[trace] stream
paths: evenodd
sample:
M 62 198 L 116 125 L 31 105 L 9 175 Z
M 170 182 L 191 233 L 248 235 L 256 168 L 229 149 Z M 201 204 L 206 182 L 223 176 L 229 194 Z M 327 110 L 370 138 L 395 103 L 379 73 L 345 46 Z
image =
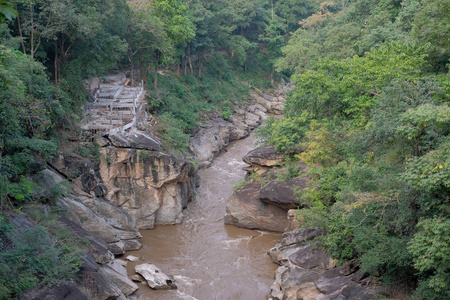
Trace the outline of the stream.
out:
M 149 299 L 166 300 L 182 299 L 217 300 L 243 299 L 250 300 L 267 299 L 277 266 L 270 259 L 266 252 L 281 239 L 281 234 L 248 230 L 223 224 L 227 198 L 232 194 L 232 186 L 244 178 L 246 172 L 241 169 L 246 165 L 241 160 L 249 151 L 255 148 L 253 135 L 245 139 L 233 142 L 217 157 L 209 168 L 199 170 L 200 185 L 197 190 L 196 197 L 184 211 L 183 224 L 157 227 L 152 230 L 141 231 L 143 247 L 139 250 L 127 252 L 124 256 L 133 255 L 142 258 L 137 262 L 128 262 L 127 269 L 129 275 L 134 274 L 134 265 L 147 262 L 154 264 L 164 272 L 175 276 L 179 290 L 152 290 L 144 283 L 139 284 L 138 299 L 143 300 Z

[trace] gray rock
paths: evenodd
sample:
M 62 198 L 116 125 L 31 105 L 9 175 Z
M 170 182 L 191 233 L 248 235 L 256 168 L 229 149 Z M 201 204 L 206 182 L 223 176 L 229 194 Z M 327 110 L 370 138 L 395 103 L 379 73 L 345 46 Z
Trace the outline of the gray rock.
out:
M 115 259 L 116 262 L 125 267 L 127 266 L 128 262 L 121 259 Z
M 233 131 L 234 127 L 232 123 L 225 121 L 221 119 L 214 119 L 207 122 L 206 128 L 201 128 L 199 132 L 195 136 L 191 138 L 190 143 L 190 147 L 191 151 L 195 154 L 198 159 L 199 165 L 200 168 L 209 166 L 214 158 L 219 154 L 221 150 L 229 144 L 231 132 Z
M 148 285 L 153 289 L 176 289 L 177 287 L 173 276 L 163 273 L 159 268 L 152 264 L 148 263 L 135 266 L 135 272 L 139 274 L 144 277 Z
M 37 176 L 34 176 L 34 179 L 43 187 L 47 189 L 51 188 L 56 185 L 62 182 L 64 179 L 63 177 L 54 171 L 49 169 L 45 169 L 40 172 L 39 172 Z
M 109 134 L 107 137 L 110 141 L 112 145 L 116 147 L 123 148 L 143 149 L 150 150 L 159 151 L 161 144 L 159 140 L 148 132 L 138 131 L 133 131 L 129 133 L 121 133 Z
M 135 274 L 130 277 L 132 281 L 137 282 L 145 282 L 145 278 L 138 274 Z
M 257 229 L 270 231 L 281 232 L 286 228 L 288 224 L 286 216 L 287 212 L 280 208 L 263 202 L 258 199 L 259 195 L 260 184 L 254 183 L 250 183 L 240 189 L 235 191 L 231 197 L 227 201 L 226 214 L 224 220 L 225 224 L 234 225 L 240 227 L 251 229 Z
M 138 286 L 128 278 L 127 273 L 125 269 L 117 271 L 117 267 L 116 265 L 114 269 L 109 265 L 103 265 L 100 269 L 100 271 L 103 275 L 108 277 L 120 290 L 125 296 L 127 296 L 135 292 L 138 288 Z M 123 267 L 118 264 L 119 266 L 123 268 Z
M 139 260 L 141 258 L 132 255 L 128 255 L 126 258 L 126 260 L 128 260 L 132 262 L 135 262 Z
M 84 250 L 90 253 L 94 258 L 97 263 L 102 264 L 108 263 L 114 259 L 114 255 L 108 250 L 108 245 L 102 240 L 94 236 L 87 231 L 82 228 L 81 226 L 70 220 L 65 217 L 59 217 L 58 220 L 60 223 L 74 234 L 87 240 L 89 242 L 84 246 Z
M 60 173 L 71 180 L 72 184 L 79 189 L 91 195 L 100 194 L 104 193 L 105 185 L 98 187 L 98 186 L 103 184 L 99 171 L 99 167 L 98 163 L 94 163 L 87 159 L 74 154 L 69 155 L 67 154 L 60 153 L 48 162 L 59 174 L 51 175 L 51 177 L 59 176 Z M 45 176 L 49 176 L 48 171 Z
M 263 94 L 263 96 L 266 100 L 271 101 L 273 101 L 273 97 L 267 94 Z
M 79 280 L 78 285 L 83 293 L 88 296 L 89 299 L 104 300 L 111 299 L 115 299 L 121 297 L 125 297 L 117 285 L 110 279 L 99 271 L 83 271 Z
M 352 283 L 349 279 L 343 276 L 333 277 L 335 276 L 331 277 L 329 275 L 325 275 L 320 278 L 316 281 L 316 285 L 320 292 L 324 294 L 332 294 L 332 293 L 337 291 Z
M 264 202 L 272 204 L 286 210 L 297 208 L 301 207 L 301 203 L 297 199 L 294 193 L 295 190 L 300 190 L 305 188 L 310 180 L 309 178 L 305 177 L 297 177 L 284 182 L 274 181 L 267 183 L 261 190 L 259 195 L 259 199 Z
M 336 265 L 331 262 L 332 260 L 328 254 L 319 249 L 314 249 L 311 245 L 307 245 L 301 248 L 294 253 L 289 256 L 289 261 L 295 265 L 302 268 L 307 269 L 312 269 L 318 267 L 323 269 L 327 269 L 331 268 Z
M 312 239 L 321 232 L 316 229 L 308 229 L 304 230 L 297 230 L 289 234 L 284 238 L 273 248 L 268 252 L 274 262 L 283 264 L 277 271 L 275 275 L 275 281 L 272 286 L 269 299 L 277 300 L 312 299 L 320 300 L 351 299 L 355 300 L 359 299 L 376 300 L 377 290 L 372 286 L 363 286 L 355 282 L 355 277 L 358 281 L 366 275 L 357 272 L 357 263 L 353 261 L 348 262 L 344 266 L 336 267 L 336 260 L 332 260 L 326 253 L 305 242 Z
M 315 286 L 314 283 L 321 275 L 315 270 L 302 269 L 294 266 L 282 266 L 278 268 L 275 277 L 275 281 L 271 288 L 270 299 L 286 300 L 309 299 L 314 299 L 320 293 Z
M 250 112 L 246 112 L 245 117 L 245 124 L 253 128 L 255 128 L 260 125 L 261 125 L 262 121 L 262 119 L 260 115 Z
M 117 243 L 123 240 L 130 240 L 142 237 L 141 236 L 137 229 L 129 226 L 129 223 L 123 225 L 123 230 L 115 227 L 118 223 L 117 220 L 130 220 L 128 216 L 120 216 L 125 213 L 117 208 L 112 208 L 112 210 L 118 212 L 117 219 L 110 224 L 106 219 L 98 215 L 103 211 L 101 208 L 105 208 L 105 202 L 103 201 L 98 202 L 91 198 L 84 196 L 71 195 L 74 198 L 66 197 L 59 199 L 58 205 L 69 211 L 69 217 L 76 223 L 91 234 L 103 240 L 108 243 L 109 249 L 113 254 L 123 254 L 123 252 L 119 251 L 114 247 L 111 247 L 111 244 Z M 95 204 L 100 204 L 100 208 L 101 209 L 96 209 Z M 88 207 L 86 205 L 92 207 L 97 214 L 96 214 Z M 111 220 L 114 218 L 108 218 Z
M 175 224 L 181 222 L 183 208 L 186 207 L 188 201 L 193 197 L 194 175 L 194 168 L 192 164 L 186 161 L 177 160 L 175 157 L 158 152 L 123 148 L 107 147 L 100 150 L 106 155 L 101 159 L 100 168 L 100 174 L 109 192 L 105 197 L 110 204 L 126 212 L 136 223 L 136 227 L 142 229 L 152 229 L 157 224 Z M 105 218 L 112 222 L 109 218 L 108 210 L 104 209 Z M 127 220 L 123 219 L 120 223 L 125 224 Z M 110 162 L 106 161 L 106 157 L 110 157 Z
M 290 256 L 291 255 L 300 250 L 305 248 L 309 248 L 309 245 L 302 243 L 313 239 L 321 233 L 318 229 L 299 229 L 286 236 L 274 247 L 267 252 L 273 261 L 278 264 L 282 264 L 287 261 Z
M 249 96 L 255 101 L 263 106 L 264 106 L 270 113 L 272 109 L 272 102 L 259 95 L 254 93 Z
M 271 146 L 267 147 L 261 147 L 253 150 L 248 153 L 243 159 L 244 162 L 251 165 L 257 165 L 261 166 L 272 167 L 282 163 L 283 155 L 276 152 L 276 150 Z

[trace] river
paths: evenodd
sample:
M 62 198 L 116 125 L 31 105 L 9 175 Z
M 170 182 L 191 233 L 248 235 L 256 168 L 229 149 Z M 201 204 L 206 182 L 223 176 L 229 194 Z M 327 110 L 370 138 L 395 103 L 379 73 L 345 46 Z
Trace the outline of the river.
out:
M 163 300 L 190 299 L 209 300 L 213 299 L 222 300 L 240 299 L 251 300 L 267 299 L 277 266 L 272 262 L 266 252 L 281 239 L 281 234 L 247 230 L 223 224 L 227 198 L 232 194 L 232 186 L 244 178 L 246 172 L 241 169 L 245 166 L 241 159 L 254 147 L 254 139 L 252 135 L 248 138 L 231 143 L 223 153 L 216 158 L 211 166 L 198 172 L 200 180 L 195 199 L 188 204 L 182 224 L 169 226 L 157 226 L 152 230 L 141 231 L 143 247 L 139 250 L 127 252 L 126 255 L 133 255 L 142 258 L 137 262 L 128 262 L 127 268 L 129 275 L 134 274 L 134 265 L 146 262 L 153 263 L 165 273 L 174 275 L 178 286 L 178 290 L 165 290 L 161 291 L 151 290 L 146 284 L 141 283 L 137 292 L 138 300 L 152 299 Z

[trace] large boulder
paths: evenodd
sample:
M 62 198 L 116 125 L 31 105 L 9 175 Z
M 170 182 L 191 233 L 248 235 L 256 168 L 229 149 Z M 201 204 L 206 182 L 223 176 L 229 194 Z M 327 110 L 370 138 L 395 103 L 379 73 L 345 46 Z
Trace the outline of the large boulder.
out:
M 121 148 L 129 148 L 151 150 L 158 151 L 160 150 L 161 142 L 155 137 L 148 132 L 138 131 L 131 131 L 133 132 L 116 133 L 107 135 L 107 138 L 113 146 Z
M 271 258 L 273 262 L 281 265 L 285 263 L 291 255 L 295 253 L 306 246 L 302 243 L 313 240 L 317 236 L 321 234 L 320 230 L 316 229 L 298 229 L 284 237 L 278 244 L 267 252 Z
M 316 299 L 320 292 L 313 283 L 321 277 L 320 271 L 300 268 L 288 264 L 287 266 L 283 266 L 277 269 L 275 276 L 275 281 L 271 288 L 270 300 L 276 300 Z
M 137 289 L 137 286 L 129 280 L 125 269 L 118 268 L 119 263 L 115 261 L 112 261 L 106 264 L 99 265 L 89 253 L 81 257 L 83 264 L 79 273 L 78 278 L 74 281 L 78 287 L 89 299 L 108 300 L 112 299 L 123 300 L 127 299 L 127 295 L 134 293 Z
M 279 93 L 278 96 L 273 96 L 265 94 L 262 95 L 257 93 L 253 93 L 249 95 L 251 96 L 250 97 L 259 104 L 263 106 L 268 112 L 273 114 L 280 115 L 284 113 L 284 105 L 283 103 L 285 98 L 284 94 Z
M 283 159 L 283 155 L 277 152 L 271 145 L 267 147 L 263 147 L 257 148 L 249 152 L 243 159 L 244 162 L 253 166 L 272 167 L 281 164 Z
M 116 262 L 113 261 L 108 264 L 104 265 L 100 268 L 102 274 L 112 280 L 126 297 L 134 293 L 138 288 L 138 287 L 133 281 L 128 278 L 127 272 L 123 266 Z
M 311 180 L 307 177 L 298 177 L 282 182 L 276 181 L 272 181 L 266 184 L 261 190 L 259 195 L 259 199 L 264 202 L 274 205 L 286 210 L 293 209 L 301 207 L 301 204 L 295 195 L 295 191 L 304 189 L 309 184 L 307 183 Z
M 255 93 L 251 93 L 253 94 L 250 94 L 250 97 L 259 104 L 263 106 L 264 108 L 270 112 L 271 112 L 272 108 L 272 104 L 271 101 Z
M 153 289 L 176 289 L 177 287 L 173 276 L 163 273 L 159 268 L 152 264 L 148 263 L 135 266 L 135 272 L 139 274 L 144 277 L 148 285 Z
M 284 210 L 274 205 L 263 202 L 259 200 L 259 192 L 261 185 L 257 183 L 250 183 L 240 189 L 235 191 L 231 197 L 227 200 L 226 214 L 224 220 L 225 224 L 234 225 L 240 227 L 251 229 L 257 229 L 278 232 L 282 232 L 287 227 L 288 223 L 286 216 L 287 212 Z

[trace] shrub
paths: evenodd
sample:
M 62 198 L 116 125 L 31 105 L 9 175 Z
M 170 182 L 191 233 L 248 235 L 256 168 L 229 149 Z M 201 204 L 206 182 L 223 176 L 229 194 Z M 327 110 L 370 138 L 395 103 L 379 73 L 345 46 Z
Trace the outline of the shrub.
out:
M 416 293 L 416 298 L 421 299 L 424 295 L 428 299 L 443 299 L 450 294 L 450 234 L 449 230 L 450 226 L 450 219 L 443 217 L 434 217 L 420 220 L 417 225 L 418 232 L 414 236 L 412 240 L 409 244 L 408 249 L 414 257 L 413 262 L 415 268 L 420 272 L 421 277 L 418 291 Z
M 78 271 L 82 263 L 79 257 L 81 250 L 72 244 L 79 242 L 68 230 L 55 223 L 51 228 L 53 236 L 48 235 L 46 230 L 42 225 L 37 225 L 29 229 L 23 231 L 16 229 L 7 221 L 3 215 L 0 215 L 0 268 L 3 272 L 0 272 L 0 299 L 17 299 L 24 292 L 35 287 L 39 284 L 46 285 L 51 285 L 66 280 L 72 279 Z
M 246 180 L 244 179 L 242 180 L 241 180 L 232 186 L 232 190 L 238 190 L 242 188 L 246 185 Z

